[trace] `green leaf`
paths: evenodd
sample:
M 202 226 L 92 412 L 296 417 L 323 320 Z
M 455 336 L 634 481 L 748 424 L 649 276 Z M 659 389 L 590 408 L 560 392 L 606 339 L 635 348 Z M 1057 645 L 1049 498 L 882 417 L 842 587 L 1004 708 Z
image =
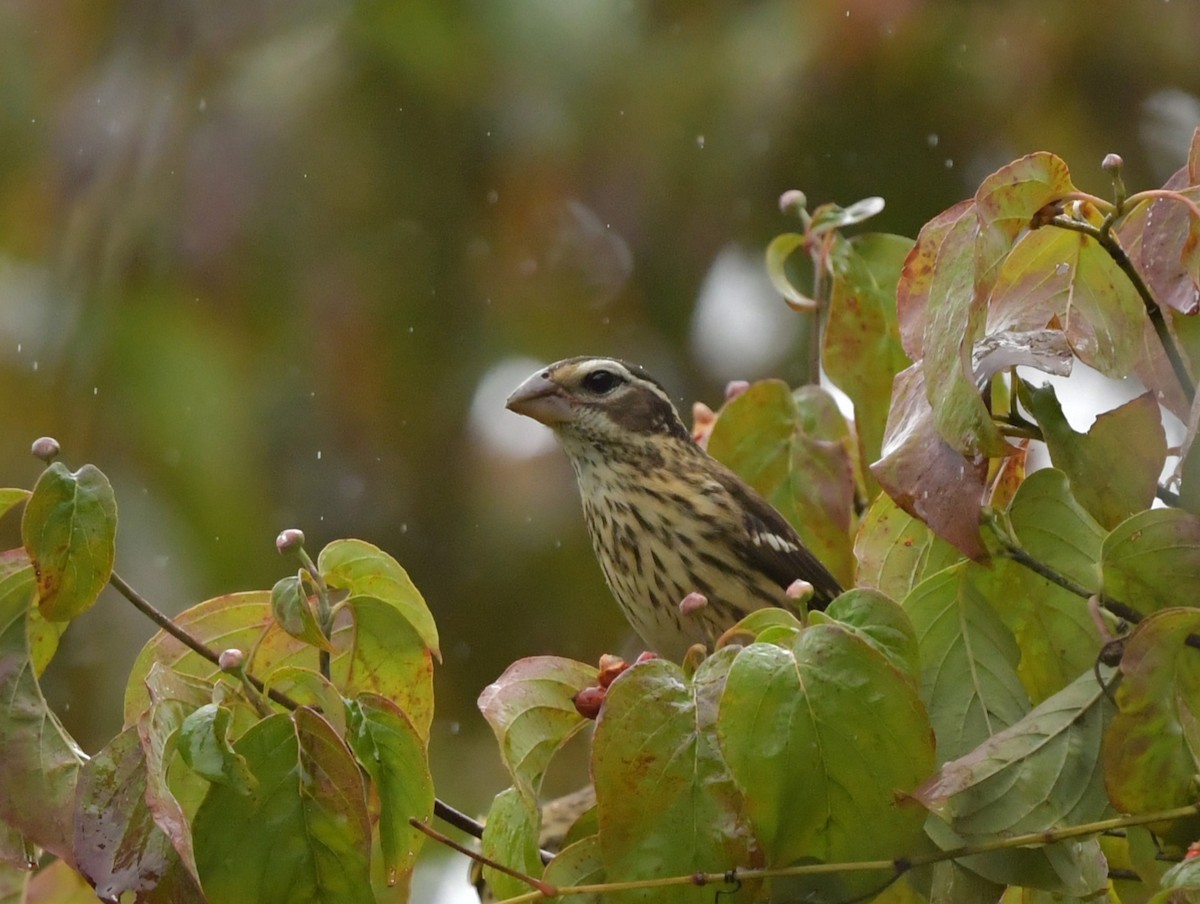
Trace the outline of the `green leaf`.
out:
M 901 346 L 896 315 L 896 288 L 904 260 L 913 246 L 912 240 L 894 235 L 870 234 L 836 242 L 831 256 L 832 278 L 830 305 L 823 341 L 822 364 L 828 376 L 853 401 L 861 461 L 864 465 L 879 458 L 893 378 L 910 363 Z M 868 486 L 868 496 L 875 496 L 874 489 Z
M 514 785 L 530 803 L 535 803 L 540 793 L 542 778 L 554 754 L 588 722 L 575 709 L 573 698 L 581 689 L 596 684 L 597 667 L 559 657 L 541 656 L 518 660 L 480 694 L 478 706 L 496 736 L 502 759 L 512 776 Z
M 888 659 L 893 666 L 917 686 L 920 680 L 920 663 L 915 629 L 906 611 L 898 604 L 880 592 L 864 588 L 855 588 L 844 593 L 827 608 L 825 615 L 852 631 Z
M 48 620 L 69 621 L 92 606 L 111 575 L 114 561 L 117 514 L 114 492 L 104 474 L 92 465 L 86 465 L 73 473 L 56 461 L 42 473 L 26 505 L 22 523 L 22 540 L 36 571 L 39 607 Z
M 1064 689 L 970 752 L 945 764 L 914 795 L 953 828 L 958 835 L 978 841 L 1090 822 L 1110 814 L 1100 759 L 1101 739 L 1113 709 L 1095 675 L 1089 670 Z
M 762 852 L 751 833 L 741 797 L 718 748 L 715 730 L 718 702 L 727 670 L 737 651 L 726 647 L 702 662 L 690 682 L 676 665 L 660 658 L 632 666 L 611 684 L 597 722 L 592 749 L 592 773 L 596 791 L 600 842 L 606 875 L 611 882 L 761 866 Z M 712 889 L 684 886 L 610 896 L 613 901 L 712 902 Z M 728 897 L 731 902 L 753 901 L 760 887 L 757 881 L 747 880 L 739 892 Z
M 18 488 L 0 488 L 0 517 L 18 505 L 24 503 L 31 495 L 31 491 Z
M 230 710 L 215 703 L 210 703 L 196 709 L 185 718 L 180 728 L 178 743 L 178 750 L 184 762 L 195 772 L 210 782 L 227 786 L 238 793 L 249 796 L 255 789 L 255 779 L 244 758 L 234 751 L 229 739 L 232 716 Z
M 887 493 L 903 510 L 923 521 L 940 537 L 950 542 L 967 557 L 982 557 L 985 552 L 979 530 L 980 513 L 987 469 L 986 458 L 969 461 L 947 443 L 938 432 L 924 386 L 925 378 L 920 364 L 915 364 L 897 376 L 893 386 L 891 406 L 880 459 L 871 465 L 872 474 Z
M 37 598 L 33 569 L 25 567 L 0 580 L 0 818 L 15 828 L 31 842 L 73 863 L 72 823 L 75 788 L 79 769 L 87 759 L 49 708 L 35 679 L 26 637 L 27 614 Z
M 1105 594 L 1128 604 L 1144 614 L 1165 607 L 1196 604 L 1200 597 L 1200 517 L 1177 509 L 1152 509 L 1135 515 L 1118 525 L 1104 541 L 1102 548 L 1102 573 Z
M 1149 507 L 1155 496 L 1158 478 L 1164 465 L 1167 449 L 1159 406 L 1149 392 L 1115 409 L 1100 415 L 1086 435 L 1076 433 L 1064 417 L 1052 385 L 1022 391 L 1022 399 L 1041 426 L 1051 459 L 1056 467 L 1068 476 L 1075 499 L 1105 528 L 1111 529 L 1128 516 Z
M 335 622 L 333 641 L 335 652 L 330 666 L 334 685 L 348 698 L 364 693 L 374 693 L 387 698 L 399 706 L 422 737 L 427 738 L 434 711 L 433 670 L 431 651 L 407 618 L 391 604 L 369 596 L 354 596 L 349 599 L 343 612 L 350 611 L 352 618 L 348 625 L 341 612 Z
M 308 644 L 328 651 L 332 650 L 330 642 L 322 633 L 312 606 L 304 590 L 303 571 L 301 574 L 280 579 L 271 590 L 272 609 L 275 620 L 287 633 Z
M 321 712 L 338 734 L 344 736 L 346 731 L 346 719 L 344 699 L 332 682 L 327 680 L 316 669 L 294 666 L 283 666 L 271 672 L 265 683 L 266 687 L 278 690 L 300 705 L 308 706 Z
M 1031 219 L 1050 203 L 1076 190 L 1071 180 L 1068 167 L 1063 160 L 1048 152 L 1036 152 L 1005 165 L 984 180 L 976 192 L 974 202 L 980 230 L 978 254 L 982 269 L 981 282 L 985 289 L 993 284 L 996 265 L 1005 257 L 1018 237 L 1031 227 Z
M 527 798 L 516 787 L 510 787 L 496 796 L 487 816 L 481 846 L 484 856 L 528 876 L 537 876 L 543 871 L 538 845 L 539 814 L 535 803 Z M 514 877 L 485 866 L 484 877 L 495 899 L 505 899 L 530 891 L 530 885 Z
M 228 902 L 327 902 L 371 904 L 374 900 L 369 879 L 370 827 L 360 769 L 346 746 L 318 714 L 302 708 L 291 715 L 273 715 L 254 726 L 234 745 L 258 781 L 259 791 L 248 797 L 224 785 L 214 785 L 197 813 L 193 825 L 196 859 L 206 897 L 213 904 Z
M 914 588 L 903 603 L 916 631 L 921 663 L 921 696 L 928 708 L 937 739 L 938 757 L 941 763 L 964 755 L 994 734 L 1017 722 L 1029 710 L 1029 701 L 1015 670 L 1020 654 L 1012 634 L 969 579 L 968 563 L 964 562 L 937 573 Z
M 731 667 L 720 706 L 718 733 L 729 768 L 743 792 L 754 829 L 769 866 L 784 866 L 799 861 L 835 862 L 895 857 L 910 852 L 919 838 L 925 813 L 904 797 L 934 768 L 934 741 L 928 717 L 912 682 L 852 629 L 832 623 L 809 626 L 790 650 L 760 643 L 741 649 Z M 838 893 L 861 892 L 856 881 L 846 878 Z
M 1200 610 L 1193 608 L 1172 608 L 1153 613 L 1140 623 L 1127 640 L 1120 666 L 1122 679 L 1116 691 L 1117 712 L 1104 738 L 1103 759 L 1109 797 L 1121 812 L 1147 812 L 1179 806 L 1196 801 L 1196 768 L 1200 760 L 1200 720 L 1197 707 L 1200 700 L 1200 654 L 1186 643 L 1189 635 L 1200 634 Z M 1191 818 L 1189 838 L 1194 838 L 1197 820 Z
M 544 881 L 558 888 L 570 886 L 599 884 L 606 881 L 599 838 L 596 834 L 585 837 L 561 850 L 547 866 L 542 876 Z M 599 893 L 548 899 L 566 904 L 604 904 L 604 896 Z
M 769 244 L 765 253 L 767 274 L 773 286 L 794 310 L 810 312 L 818 309 L 817 302 L 805 294 L 803 290 L 797 287 L 787 272 L 787 262 L 798 249 L 803 249 L 806 241 L 805 236 L 795 233 L 787 233 L 775 237 Z
M 708 453 L 734 470 L 788 519 L 806 545 L 839 580 L 848 584 L 853 573 L 853 557 L 848 534 L 854 493 L 852 466 L 847 451 L 848 429 L 831 396 L 816 387 L 805 387 L 794 393 L 780 380 L 758 381 L 723 407 L 708 439 Z
M 416 858 L 426 835 L 409 824 L 412 818 L 428 824 L 432 816 L 434 803 L 433 780 L 429 770 L 425 739 L 414 727 L 404 712 L 391 701 L 376 694 L 364 694 L 347 703 L 350 744 L 359 762 L 372 778 L 380 801 L 380 841 L 388 885 L 408 884 Z
M 886 494 L 880 493 L 862 518 L 855 540 L 855 553 L 858 563 L 856 582 L 859 587 L 876 589 L 893 599 L 901 600 L 923 579 L 961 560 L 961 553 L 952 545 L 939 537 L 922 522 L 902 509 Z
M 145 892 L 156 887 L 160 879 L 179 857 L 168 838 L 155 823 L 146 801 L 147 779 L 146 763 L 137 731 L 131 728 L 120 733 L 81 769 L 77 788 L 74 839 L 78 870 L 95 886 L 95 894 L 103 900 L 115 900 L 127 892 Z M 198 889 L 192 880 L 191 898 L 198 897 Z
M 391 557 L 375 546 L 360 540 L 347 539 L 332 542 L 321 551 L 317 561 L 318 569 L 330 587 L 347 590 L 351 596 L 360 595 L 376 598 L 392 606 L 405 617 L 434 656 L 440 661 L 437 628 L 423 598 L 403 568 Z
M 1029 475 L 1019 488 L 1008 511 L 1010 523 L 1019 542 L 1033 557 L 1091 591 L 1096 592 L 1100 587 L 1099 563 L 1105 531 L 1076 500 L 1066 474 L 1056 469 L 1047 468 Z

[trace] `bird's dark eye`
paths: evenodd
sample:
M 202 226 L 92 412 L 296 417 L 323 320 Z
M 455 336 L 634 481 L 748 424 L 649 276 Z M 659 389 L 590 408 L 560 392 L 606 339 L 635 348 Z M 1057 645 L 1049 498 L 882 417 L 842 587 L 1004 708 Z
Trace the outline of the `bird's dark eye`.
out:
M 600 369 L 587 374 L 582 381 L 582 385 L 591 392 L 598 394 L 605 394 L 609 392 L 622 382 L 620 377 L 612 371 Z

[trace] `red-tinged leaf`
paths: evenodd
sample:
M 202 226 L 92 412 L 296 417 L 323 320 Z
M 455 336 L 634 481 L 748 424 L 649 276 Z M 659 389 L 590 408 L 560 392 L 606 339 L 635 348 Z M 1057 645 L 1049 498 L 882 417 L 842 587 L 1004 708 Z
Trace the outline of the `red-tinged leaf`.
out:
M 1036 152 L 1002 167 L 982 182 L 974 198 L 980 229 L 980 246 L 981 282 L 990 286 L 990 273 L 1021 233 L 1030 228 L 1031 220 L 1048 204 L 1076 190 L 1064 161 L 1048 152 Z
M 481 846 L 484 856 L 526 876 L 537 877 L 542 868 L 538 845 L 539 815 L 536 804 L 514 787 L 510 787 L 495 797 L 487 815 Z M 507 899 L 530 891 L 529 884 L 515 877 L 486 866 L 482 872 L 494 899 Z
M 744 803 L 717 744 L 718 702 L 735 648 L 725 648 L 702 662 L 690 681 L 676 665 L 660 658 L 632 666 L 612 683 L 596 726 L 592 751 L 592 773 L 596 791 L 600 843 L 605 871 L 610 881 L 644 879 L 762 865 L 763 850 L 756 844 L 744 811 Z M 655 889 L 653 901 L 711 903 L 713 890 L 689 886 Z M 752 902 L 760 889 L 760 882 L 749 879 L 727 899 L 733 902 Z M 743 747 L 750 736 L 741 735 Z
M 332 542 L 321 551 L 317 563 L 322 576 L 331 587 L 347 590 L 351 596 L 358 595 L 376 598 L 392 606 L 405 617 L 434 656 L 440 661 L 437 630 L 432 616 L 423 598 L 403 568 L 390 556 L 373 545 L 360 540 L 347 539 Z
M 754 384 L 723 407 L 709 437 L 708 453 L 734 470 L 788 519 L 806 545 L 839 580 L 847 584 L 853 576 L 853 557 L 848 533 L 854 494 L 853 470 L 848 450 L 848 428 L 832 397 L 818 387 L 803 387 L 794 393 L 780 380 L 765 380 Z
M 388 885 L 408 887 L 416 858 L 425 838 L 424 833 L 410 825 L 410 818 L 427 824 L 432 818 L 434 802 L 433 780 L 429 770 L 425 739 L 414 727 L 406 715 L 392 701 L 374 694 L 363 694 L 347 704 L 349 727 L 348 739 L 359 762 L 370 776 L 375 787 L 380 805 L 380 843 Z
M 986 458 L 970 462 L 948 445 L 935 428 L 932 410 L 927 399 L 920 365 L 914 365 L 897 376 L 892 390 L 892 405 L 880 460 L 871 465 L 872 472 L 883 488 L 902 509 L 921 520 L 965 555 L 977 559 L 985 554 L 979 530 L 979 519 L 987 467 Z
M 320 649 L 332 650 L 331 644 L 321 631 L 312 604 L 304 590 L 304 583 L 301 575 L 284 577 L 277 582 L 272 589 L 271 596 L 273 614 L 276 621 L 287 633 L 304 642 Z
M 374 904 L 368 869 L 371 833 L 361 772 L 349 749 L 320 716 L 305 708 L 289 715 L 273 715 L 251 728 L 235 745 L 258 781 L 259 792 L 247 797 L 226 786 L 214 785 L 197 813 L 193 825 L 196 860 L 206 897 L 213 904 L 240 904 L 247 901 L 302 901 Z
M 1157 302 L 1166 307 L 1186 315 L 1195 314 L 1200 308 L 1200 288 L 1196 280 L 1197 257 L 1200 253 L 1197 243 L 1197 225 L 1187 206 L 1175 198 L 1154 198 L 1141 202 L 1123 218 L 1116 231 L 1119 240 L 1148 284 Z M 1200 188 L 1184 167 L 1173 174 L 1162 187 L 1167 190 L 1180 192 L 1193 201 L 1200 201 Z
M 147 779 L 146 764 L 137 731 L 131 728 L 121 733 L 82 767 L 76 792 L 76 812 L 74 824 L 74 840 L 78 869 L 94 885 L 97 898 L 116 902 L 125 892 L 143 893 L 155 887 L 178 857 L 167 836 L 156 825 L 146 801 Z
M 924 357 L 926 332 L 930 315 L 928 310 L 931 294 L 946 295 L 948 287 L 957 285 L 961 291 L 970 285 L 971 259 L 964 258 L 960 232 L 974 223 L 974 201 L 963 201 L 933 218 L 921 229 L 916 243 L 906 257 L 897 286 L 896 300 L 899 332 L 903 349 L 910 359 L 917 361 Z
M 930 575 L 961 560 L 961 552 L 939 537 L 921 521 L 900 508 L 887 494 L 879 494 L 861 521 L 855 541 L 855 551 L 858 562 L 856 582 L 859 587 L 876 589 L 893 599 L 903 600 L 916 584 Z
M 1127 604 L 1144 613 L 1175 606 L 1194 606 L 1200 598 L 1200 517 L 1178 509 L 1152 509 L 1135 515 L 1118 525 L 1104 541 L 1102 551 L 1103 593 Z
M 196 871 L 189 815 L 176 793 L 169 776 L 178 729 L 194 706 L 175 699 L 163 698 L 155 701 L 137 724 L 137 733 L 145 760 L 146 788 L 144 795 L 145 802 L 156 825 L 170 840 L 184 869 L 198 886 L 199 879 Z M 209 784 L 188 769 L 176 770 L 175 784 L 184 786 L 192 793 L 184 797 L 198 805 Z
M 1111 529 L 1132 514 L 1149 507 L 1155 498 L 1158 479 L 1165 462 L 1167 447 L 1159 406 L 1150 392 L 1099 416 L 1086 434 L 1079 434 L 1071 428 L 1061 410 L 1053 386 L 1047 385 L 1037 389 L 1022 388 L 1022 399 L 1040 425 L 1053 465 L 1068 476 L 1074 497 L 1104 528 Z
M 901 346 L 896 316 L 896 289 L 903 263 L 914 245 L 910 239 L 892 235 L 870 234 L 835 243 L 831 260 L 832 281 L 830 307 L 823 340 L 822 363 L 828 377 L 849 396 L 854 405 L 860 460 L 864 465 L 878 458 L 887 417 L 887 404 L 894 376 L 910 364 Z M 868 485 L 868 496 L 875 495 L 873 487 Z
M 47 705 L 34 674 L 27 642 L 26 616 L 36 599 L 35 577 L 31 568 L 16 571 L 0 581 L 0 817 L 30 841 L 73 864 L 73 837 L 72 820 L 77 775 L 86 758 Z
M 60 463 L 56 462 L 47 467 L 39 479 L 26 505 L 22 521 L 22 541 L 36 570 L 39 605 L 44 616 L 51 620 L 70 620 L 92 606 L 111 575 L 114 561 L 117 514 L 114 492 L 105 475 L 92 465 L 86 465 L 73 473 Z
M 543 776 L 555 752 L 588 722 L 578 713 L 572 699 L 581 690 L 597 682 L 597 667 L 559 657 L 542 656 L 518 660 L 481 693 L 477 704 L 496 736 L 502 759 L 512 775 L 515 786 L 530 804 L 537 801 Z
M 1048 699 L 1012 725 L 986 739 L 982 744 L 946 764 L 916 791 L 914 796 L 945 821 L 961 836 L 980 841 L 1094 821 L 1110 813 L 1100 761 L 1101 738 L 1113 710 L 1097 677 L 1089 670 L 1066 688 Z
M 803 290 L 797 287 L 788 273 L 787 264 L 797 250 L 803 249 L 806 240 L 802 234 L 788 233 L 775 237 L 769 244 L 766 251 L 766 269 L 773 286 L 783 297 L 789 306 L 798 311 L 809 312 L 818 310 L 817 302 L 805 294 Z
M 1195 802 L 1195 768 L 1200 759 L 1200 658 L 1186 643 L 1189 635 L 1200 634 L 1200 610 L 1193 608 L 1173 608 L 1154 613 L 1139 624 L 1126 642 L 1120 666 L 1122 679 L 1116 690 L 1117 712 L 1103 740 L 1103 761 L 1108 794 L 1120 812 L 1151 812 Z M 1200 819 L 1191 818 L 1186 834 L 1188 841 L 1195 838 Z
M 926 711 L 910 678 L 899 672 L 885 656 L 848 627 L 832 623 L 809 626 L 790 649 L 759 643 L 740 649 L 730 668 L 718 714 L 718 735 L 727 764 L 745 798 L 747 810 L 768 866 L 785 866 L 802 859 L 828 863 L 893 857 L 911 852 L 919 840 L 926 813 L 905 798 L 934 767 L 934 740 Z M 789 886 L 790 900 L 821 889 L 820 900 L 850 900 L 878 881 L 845 874 L 800 887 Z
M 1044 328 L 1057 316 L 1074 354 L 1085 363 L 1114 378 L 1124 378 L 1137 360 L 1140 334 L 1146 319 L 1144 306 L 1130 282 L 1105 250 L 1090 237 L 1068 230 L 1047 227 L 1027 234 L 1018 241 L 1002 264 L 990 298 L 988 330 L 1035 330 Z
M 1029 709 L 1029 700 L 1015 670 L 1021 654 L 1013 637 L 990 603 L 972 582 L 969 563 L 964 562 L 933 575 L 915 587 L 902 603 L 915 628 L 921 664 L 921 697 L 928 709 L 937 740 L 939 760 L 944 762 L 964 755 L 988 738 L 1018 721 Z

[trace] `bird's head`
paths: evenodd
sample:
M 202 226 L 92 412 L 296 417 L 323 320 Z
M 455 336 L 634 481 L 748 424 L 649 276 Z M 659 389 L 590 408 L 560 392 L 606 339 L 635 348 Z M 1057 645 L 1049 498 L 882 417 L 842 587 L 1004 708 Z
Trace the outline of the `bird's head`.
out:
M 664 388 L 638 366 L 612 358 L 583 356 L 563 360 L 539 370 L 524 381 L 508 398 L 506 408 L 536 420 L 553 429 L 569 453 L 586 446 L 614 449 L 645 445 L 657 438 L 671 438 L 690 442 L 690 436 Z

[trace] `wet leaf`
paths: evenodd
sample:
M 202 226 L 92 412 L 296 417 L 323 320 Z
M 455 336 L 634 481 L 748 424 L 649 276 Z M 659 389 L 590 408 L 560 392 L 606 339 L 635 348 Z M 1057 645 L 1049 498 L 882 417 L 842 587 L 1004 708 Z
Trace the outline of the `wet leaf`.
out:
M 554 753 L 588 722 L 577 711 L 572 699 L 581 689 L 596 684 L 597 667 L 559 657 L 542 656 L 523 659 L 513 664 L 480 694 L 478 703 L 480 710 L 496 735 L 502 759 L 512 775 L 516 788 L 532 803 L 538 799 L 542 779 Z
M 516 787 L 510 787 L 496 796 L 488 812 L 481 845 L 484 856 L 528 876 L 538 877 L 542 870 L 538 845 L 539 816 L 535 802 L 526 798 Z M 502 899 L 516 896 L 531 890 L 527 883 L 489 867 L 484 867 L 484 877 L 495 898 Z
M 853 556 L 848 535 L 854 491 L 852 465 L 847 451 L 848 429 L 832 397 L 817 387 L 804 387 L 794 393 L 780 380 L 766 380 L 756 383 L 723 407 L 709 437 L 708 453 L 734 470 L 788 519 L 806 545 L 842 583 L 849 583 L 853 573 Z
M 921 698 L 927 707 L 937 740 L 939 762 L 960 758 L 993 735 L 1018 721 L 1029 710 L 1029 701 L 1016 672 L 1020 651 L 1010 631 L 970 579 L 969 563 L 964 562 L 932 575 L 916 587 L 903 602 L 916 632 L 921 665 Z
M 833 203 L 820 204 L 812 213 L 811 233 L 818 235 L 860 223 L 880 213 L 885 208 L 885 201 L 882 197 L 873 196 L 858 201 L 845 208 Z
M 214 785 L 196 815 L 193 826 L 197 866 L 209 902 L 281 901 L 374 902 L 369 879 L 370 827 L 360 769 L 346 746 L 321 717 L 306 708 L 289 715 L 276 714 L 255 725 L 234 745 L 258 781 L 259 791 L 249 797 L 223 785 Z
M 903 796 L 929 775 L 934 763 L 934 742 L 926 712 L 910 680 L 861 637 L 846 627 L 831 623 L 808 627 L 790 650 L 760 643 L 741 649 L 731 667 L 720 706 L 718 732 L 728 765 L 744 795 L 751 820 L 769 866 L 782 866 L 802 860 L 826 862 L 893 857 L 912 850 L 920 834 L 925 811 L 909 805 Z M 852 891 L 858 883 L 845 876 L 842 891 Z
M 1047 228 L 1024 235 L 1004 261 L 991 298 L 991 319 L 1010 329 L 1040 329 L 1057 317 L 1073 351 L 1083 362 L 1116 379 L 1124 378 L 1136 363 L 1145 316 L 1144 306 L 1127 278 L 1105 250 L 1090 237 L 1069 230 Z
M 92 606 L 111 575 L 114 561 L 117 514 L 114 492 L 104 474 L 92 465 L 86 465 L 73 473 L 60 463 L 56 462 L 47 467 L 39 479 L 26 505 L 22 521 L 22 540 L 36 571 L 39 606 L 44 617 L 54 621 L 70 620 Z
M 666 876 L 761 865 L 762 858 L 743 811 L 744 804 L 717 744 L 715 733 L 718 700 L 736 648 L 725 648 L 702 662 L 690 682 L 675 664 L 659 658 L 632 666 L 610 685 L 593 737 L 592 773 L 596 790 L 600 845 L 606 874 L 611 881 Z M 665 902 L 712 902 L 712 889 L 682 886 L 612 900 L 651 900 Z M 747 881 L 729 901 L 750 902 L 758 892 L 759 882 Z
M 933 414 L 924 390 L 924 379 L 920 366 L 915 364 L 897 376 L 892 393 L 892 403 L 881 458 L 871 466 L 872 472 L 883 488 L 901 508 L 923 522 L 969 557 L 982 557 L 985 553 L 980 535 L 979 520 L 987 466 L 986 458 L 969 462 L 947 444 L 935 428 Z
M 1200 610 L 1193 608 L 1173 608 L 1154 613 L 1139 624 L 1126 642 L 1120 668 L 1123 677 L 1116 690 L 1117 711 L 1103 740 L 1103 763 L 1108 792 L 1115 807 L 1122 812 L 1151 812 L 1195 802 L 1195 777 L 1200 754 L 1200 657 L 1195 649 L 1185 645 L 1189 635 L 1200 634 Z M 1194 838 L 1198 820 L 1193 817 L 1188 838 Z
M 822 364 L 827 375 L 853 401 L 861 461 L 864 465 L 879 458 L 887 415 L 887 405 L 894 376 L 910 364 L 900 343 L 896 312 L 896 288 L 903 262 L 914 244 L 910 239 L 892 235 L 869 234 L 836 243 L 831 258 L 832 279 L 830 305 L 823 341 Z M 868 496 L 876 495 L 869 486 Z
M 1009 252 L 1017 238 L 1031 226 L 1031 220 L 1050 203 L 1076 190 L 1064 161 L 1048 152 L 1036 152 L 1005 165 L 984 180 L 976 192 L 974 201 L 979 224 L 979 258 L 981 266 L 981 286 L 989 289 L 993 282 L 996 264 Z
M 920 685 L 920 665 L 916 633 L 909 616 L 901 606 L 878 591 L 862 588 L 854 588 L 841 595 L 825 610 L 825 615 L 852 631 L 885 657 L 897 671 L 906 677 L 915 685 Z
M 389 886 L 399 882 L 407 886 L 425 835 L 408 823 L 411 818 L 427 823 L 433 818 L 434 788 L 427 757 L 425 739 L 414 727 L 406 715 L 392 701 L 374 694 L 363 694 L 347 704 L 349 727 L 348 739 L 359 762 L 371 777 L 380 801 L 380 845 Z
M 856 582 L 858 586 L 876 589 L 893 599 L 902 600 L 914 586 L 927 577 L 960 560 L 962 555 L 955 547 L 939 537 L 921 521 L 902 509 L 887 494 L 879 494 L 864 516 L 855 539 L 855 551 L 858 562 Z
M 130 728 L 119 734 L 81 769 L 77 788 L 74 839 L 78 868 L 94 886 L 98 898 L 115 901 L 126 892 L 144 892 L 154 888 L 178 857 L 168 838 L 156 825 L 145 799 L 147 784 L 146 764 L 136 729 Z M 198 894 L 193 882 L 192 897 Z
M 1114 710 L 1095 675 L 1089 670 L 1067 687 L 971 751 L 943 765 L 914 795 L 949 824 L 958 835 L 974 840 L 986 840 L 1093 821 L 1110 814 L 1100 759 L 1101 738 Z
M 437 628 L 423 598 L 403 568 L 390 556 L 378 548 L 361 540 L 347 539 L 332 542 L 321 551 L 317 562 L 318 568 L 330 587 L 347 590 L 351 596 L 358 595 L 376 598 L 393 607 L 405 617 L 434 656 L 440 661 Z
M 1168 308 L 1192 316 L 1200 309 L 1200 288 L 1196 284 L 1197 249 L 1195 221 L 1185 205 L 1172 198 L 1153 198 L 1141 202 L 1123 217 L 1116 230 L 1116 234 L 1143 276 L 1157 301 Z M 1197 180 L 1185 166 L 1172 175 L 1162 187 L 1167 190 L 1180 192 L 1194 201 L 1200 201 L 1200 191 Z
M 30 841 L 73 864 L 72 822 L 77 775 L 86 758 L 48 706 L 34 675 L 26 637 L 26 615 L 37 599 L 33 569 L 23 568 L 0 580 L 0 817 Z
M 1106 595 L 1131 605 L 1140 612 L 1147 613 L 1166 607 L 1195 604 L 1200 597 L 1200 517 L 1178 509 L 1153 509 L 1135 515 L 1118 525 L 1104 541 L 1102 548 L 1103 587 Z

